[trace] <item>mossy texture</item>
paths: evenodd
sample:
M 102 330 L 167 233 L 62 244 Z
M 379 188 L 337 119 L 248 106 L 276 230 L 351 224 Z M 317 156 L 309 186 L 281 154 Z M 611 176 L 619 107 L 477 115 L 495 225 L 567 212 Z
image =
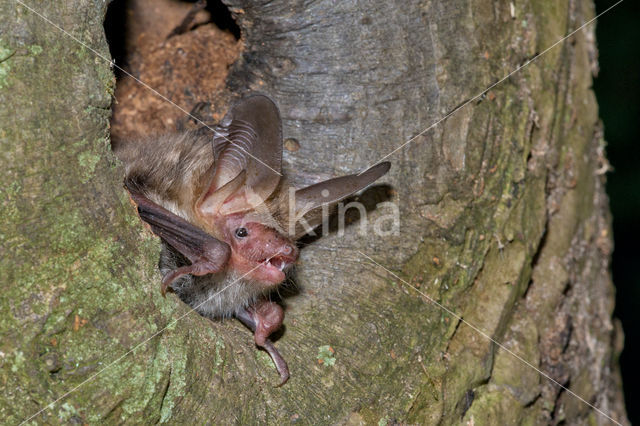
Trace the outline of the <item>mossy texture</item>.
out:
M 121 185 L 122 171 L 110 151 L 108 125 L 114 81 L 109 64 L 13 1 L 0 1 L 0 72 L 1 208 L 0 239 L 2 282 L 0 333 L 0 417 L 13 425 L 38 413 L 29 423 L 316 424 L 450 424 L 545 423 L 563 418 L 575 423 L 607 423 L 606 419 L 487 339 L 482 332 L 620 421 L 624 421 L 611 318 L 613 298 L 608 268 L 611 240 L 604 177 L 595 173 L 605 161 L 591 81 L 595 51 L 592 26 L 543 56 L 389 158 L 393 164 L 387 181 L 401 212 L 401 233 L 387 237 L 361 236 L 348 226 L 344 239 L 330 233 L 304 249 L 295 276 L 299 291 L 285 298 L 285 329 L 276 345 L 291 367 L 291 380 L 281 388 L 271 360 L 256 349 L 247 330 L 233 321 L 212 322 L 191 313 L 171 295 L 164 300 L 159 294 L 158 243 L 140 224 Z M 285 168 L 295 185 L 371 164 L 593 16 L 592 2 L 509 2 L 378 2 L 366 6 L 356 1 L 258 2 L 228 0 L 244 32 L 245 51 L 227 79 L 230 91 L 258 90 L 274 97 L 283 111 L 285 136 L 300 140 L 300 150 L 285 153 Z M 105 3 L 64 1 L 34 2 L 34 7 L 106 57 L 108 52 L 102 29 Z M 365 260 L 359 249 L 399 275 L 401 280 Z

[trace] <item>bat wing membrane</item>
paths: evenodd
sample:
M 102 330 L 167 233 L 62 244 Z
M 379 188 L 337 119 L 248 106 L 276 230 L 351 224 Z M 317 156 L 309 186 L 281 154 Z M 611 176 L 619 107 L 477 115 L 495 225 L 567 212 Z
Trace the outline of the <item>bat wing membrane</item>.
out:
M 192 263 L 172 271 L 163 277 L 162 286 L 163 296 L 173 281 L 183 275 L 190 274 L 199 276 L 219 272 L 226 266 L 231 252 L 230 248 L 226 243 L 219 240 L 152 201 L 139 191 L 127 185 L 128 190 L 137 206 L 141 219 L 150 225 L 152 231 L 188 259 Z

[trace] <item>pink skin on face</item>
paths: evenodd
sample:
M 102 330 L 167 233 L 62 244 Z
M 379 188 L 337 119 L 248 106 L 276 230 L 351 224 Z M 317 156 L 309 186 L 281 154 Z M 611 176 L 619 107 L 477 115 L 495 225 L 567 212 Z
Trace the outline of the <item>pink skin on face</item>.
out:
M 246 278 L 269 287 L 279 284 L 285 279 L 285 270 L 296 261 L 298 254 L 298 249 L 293 242 L 279 233 L 274 229 L 259 223 L 253 222 L 243 223 L 241 215 L 228 215 L 225 221 L 225 239 L 231 248 L 231 256 L 229 260 L 229 266 Z

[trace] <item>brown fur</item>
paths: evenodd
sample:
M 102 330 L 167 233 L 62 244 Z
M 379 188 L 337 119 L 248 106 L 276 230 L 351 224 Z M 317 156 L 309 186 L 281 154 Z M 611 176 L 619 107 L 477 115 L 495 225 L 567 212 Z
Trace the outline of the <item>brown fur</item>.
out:
M 125 163 L 125 180 L 143 192 L 148 198 L 179 216 L 193 223 L 198 221 L 194 208 L 210 179 L 207 175 L 215 164 L 218 153 L 213 145 L 212 138 L 205 132 L 212 132 L 206 129 L 163 135 L 138 141 L 131 141 L 123 145 L 115 154 Z

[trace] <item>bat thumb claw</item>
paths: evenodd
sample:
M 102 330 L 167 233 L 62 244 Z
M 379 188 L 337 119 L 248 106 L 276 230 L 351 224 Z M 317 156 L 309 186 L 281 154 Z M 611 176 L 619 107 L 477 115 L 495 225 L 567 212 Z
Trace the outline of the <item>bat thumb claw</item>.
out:
M 161 293 L 164 299 L 165 297 L 166 299 L 166 293 L 169 292 L 174 292 L 173 288 L 171 287 L 171 283 L 176 279 L 176 275 L 175 277 L 177 271 L 173 271 L 164 276 L 164 277 L 162 281 L 161 289 Z

